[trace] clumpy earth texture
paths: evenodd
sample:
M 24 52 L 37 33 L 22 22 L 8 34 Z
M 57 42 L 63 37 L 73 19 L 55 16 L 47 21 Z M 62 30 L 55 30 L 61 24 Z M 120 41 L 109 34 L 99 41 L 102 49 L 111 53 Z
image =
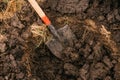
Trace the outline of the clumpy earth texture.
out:
M 36 0 L 45 12 L 47 16 L 48 16 L 55 27 L 57 29 L 64 27 L 67 24 L 76 37 L 76 39 L 71 46 L 66 46 L 61 53 L 62 55 L 62 59 L 60 59 L 53 54 L 50 50 L 45 44 L 51 37 L 51 34 L 47 28 L 41 20 L 35 11 L 31 6 L 28 1 L 20 0 L 0 0 L 0 80 L 120 80 L 120 0 Z

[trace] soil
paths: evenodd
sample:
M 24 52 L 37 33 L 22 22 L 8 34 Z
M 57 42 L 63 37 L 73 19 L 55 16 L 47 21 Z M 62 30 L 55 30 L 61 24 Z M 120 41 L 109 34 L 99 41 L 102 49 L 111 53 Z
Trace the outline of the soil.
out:
M 118 0 L 37 0 L 40 6 L 41 6 L 52 22 L 56 29 L 58 29 L 68 24 L 72 31 L 75 35 L 77 40 L 73 41 L 73 45 L 72 46 L 68 46 L 64 49 L 62 53 L 63 55 L 62 59 L 60 59 L 53 55 L 46 45 L 45 46 L 45 41 L 40 42 L 44 36 L 42 38 L 38 36 L 33 37 L 33 35 L 31 31 L 31 25 L 36 24 L 42 26 L 43 24 L 41 20 L 36 13 L 29 3 L 26 1 L 24 5 L 22 5 L 21 10 L 15 11 L 13 16 L 7 18 L 3 17 L 3 20 L 0 14 L 0 80 L 120 80 L 120 24 L 120 1 Z M 6 3 L 2 2 L 0 2 L 0 11 L 6 9 Z

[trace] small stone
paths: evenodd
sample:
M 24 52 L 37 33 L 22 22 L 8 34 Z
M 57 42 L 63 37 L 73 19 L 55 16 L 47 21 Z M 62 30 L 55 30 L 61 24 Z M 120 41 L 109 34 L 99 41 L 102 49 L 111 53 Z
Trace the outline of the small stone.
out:
M 2 53 L 6 51 L 7 48 L 5 43 L 0 43 L 0 52 L 2 52 Z

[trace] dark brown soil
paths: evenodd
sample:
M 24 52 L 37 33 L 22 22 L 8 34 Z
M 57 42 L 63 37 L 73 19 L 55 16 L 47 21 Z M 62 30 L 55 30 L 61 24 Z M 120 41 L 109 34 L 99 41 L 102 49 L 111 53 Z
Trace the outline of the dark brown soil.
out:
M 0 80 L 120 80 L 120 24 L 120 1 L 118 0 L 44 0 L 41 4 L 40 0 L 37 0 L 45 12 L 50 18 L 52 22 L 56 27 L 56 29 L 60 28 L 66 25 L 67 24 L 75 35 L 77 39 L 73 42 L 73 46 L 69 46 L 65 48 L 63 52 L 60 54 L 63 54 L 63 58 L 62 60 L 53 55 L 44 43 L 43 43 L 39 45 L 39 41 L 37 42 L 36 38 L 33 38 L 30 30 L 30 26 L 34 23 L 38 23 L 36 24 L 40 25 L 42 24 L 42 22 L 36 13 L 28 2 L 27 3 L 23 5 L 22 10 L 19 11 L 14 14 L 14 16 L 9 19 L 1 20 L 0 21 Z M 102 25 L 106 26 L 104 28 L 108 31 L 105 33 L 101 33 Z M 5 6 L 0 4 L 0 8 L 4 7 L 5 9 Z

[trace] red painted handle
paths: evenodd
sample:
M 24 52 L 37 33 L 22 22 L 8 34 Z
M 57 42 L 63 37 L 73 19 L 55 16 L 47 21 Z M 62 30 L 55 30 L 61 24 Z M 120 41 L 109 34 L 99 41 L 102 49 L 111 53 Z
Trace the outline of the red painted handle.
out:
M 46 25 L 50 25 L 51 23 L 51 22 L 47 16 L 45 16 L 41 18 Z
M 28 0 L 32 6 L 38 14 L 43 21 L 46 25 L 50 25 L 51 23 L 51 22 L 47 16 L 45 14 L 41 8 L 36 1 L 37 0 Z

